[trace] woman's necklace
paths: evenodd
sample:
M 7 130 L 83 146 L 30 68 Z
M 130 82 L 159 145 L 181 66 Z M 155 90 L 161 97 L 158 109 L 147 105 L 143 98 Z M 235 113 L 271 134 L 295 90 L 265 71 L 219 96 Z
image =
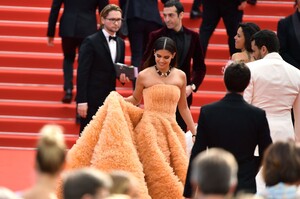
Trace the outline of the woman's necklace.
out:
M 169 75 L 171 72 L 171 66 L 168 71 L 164 73 L 159 70 L 155 64 L 156 73 L 157 72 L 159 76 L 164 77 L 170 76 Z

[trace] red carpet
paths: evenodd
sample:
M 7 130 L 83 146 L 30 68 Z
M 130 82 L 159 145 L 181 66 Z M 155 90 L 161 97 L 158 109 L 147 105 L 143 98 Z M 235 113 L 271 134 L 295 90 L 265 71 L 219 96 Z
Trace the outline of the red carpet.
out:
M 33 0 L 29 1 L 23 0 L 2 0 L 0 4 L 0 121 L 0 146 L 25 147 L 34 147 L 38 137 L 37 132 L 45 123 L 57 123 L 64 126 L 68 145 L 71 146 L 77 138 L 78 132 L 78 125 L 75 124 L 75 103 L 69 104 L 62 104 L 60 100 L 63 94 L 62 87 L 63 80 L 61 67 L 62 63 L 61 41 L 59 37 L 55 37 L 55 47 L 50 47 L 46 45 L 46 33 L 48 16 L 52 0 Z M 221 20 L 210 41 L 207 53 L 207 58 L 205 61 L 207 65 L 207 74 L 197 93 L 195 93 L 191 110 L 195 123 L 198 119 L 200 107 L 205 104 L 219 100 L 225 93 L 225 88 L 223 83 L 221 69 L 227 61 L 229 57 L 226 32 L 222 21 Z M 293 0 L 275 1 L 266 0 L 262 1 L 258 0 L 258 4 L 254 6 L 247 5 L 244 17 L 244 21 L 249 21 L 254 22 L 260 25 L 262 29 L 266 28 L 276 30 L 277 22 L 279 19 L 293 12 Z M 198 32 L 201 19 L 195 20 L 189 20 L 189 13 L 192 4 L 192 0 L 180 0 L 184 5 L 186 12 L 183 21 L 184 25 Z M 132 93 L 132 85 L 128 84 L 124 86 L 118 83 L 116 90 L 126 97 Z M 129 43 L 126 39 L 126 63 L 130 64 L 130 54 Z M 117 0 L 113 0 L 109 3 L 117 3 Z M 162 9 L 162 4 L 159 4 L 160 10 Z
M 62 87 L 62 72 L 61 67 L 62 63 L 61 42 L 60 37 L 55 37 L 55 47 L 48 47 L 46 43 L 46 33 L 48 17 L 52 0 L 1 0 L 0 7 L 0 124 L 0 186 L 4 186 L 16 191 L 22 190 L 32 185 L 35 181 L 34 162 L 34 149 L 38 137 L 37 133 L 42 126 L 47 123 L 57 123 L 64 127 L 68 147 L 71 147 L 78 137 L 78 127 L 75 123 L 75 103 L 63 105 L 60 101 L 63 94 Z M 227 61 L 229 57 L 226 32 L 222 20 L 211 38 L 207 53 L 207 74 L 203 83 L 194 97 L 191 109 L 194 121 L 198 119 L 200 107 L 205 104 L 219 100 L 225 93 L 225 88 L 222 79 L 221 69 Z M 279 19 L 294 12 L 294 0 L 269 0 L 259 1 L 256 6 L 247 5 L 244 17 L 244 22 L 255 22 L 263 29 L 270 29 L 275 30 Z M 183 21 L 184 25 L 198 32 L 201 19 L 195 20 L 189 20 L 189 13 L 193 0 L 180 0 L 184 5 L 186 12 Z M 130 95 L 132 91 L 132 85 L 128 84 L 124 86 L 118 83 L 117 90 L 124 96 Z M 130 63 L 130 53 L 128 40 L 126 43 L 126 64 Z M 111 0 L 110 3 L 117 3 L 117 0 Z M 23 148 L 10 148 L 12 147 L 25 147 Z M 162 10 L 162 4 L 160 4 L 160 10 Z
M 0 148 L 0 185 L 8 188 L 14 191 L 20 191 L 25 189 L 31 186 L 35 181 L 34 161 L 35 151 L 32 149 L 14 149 Z

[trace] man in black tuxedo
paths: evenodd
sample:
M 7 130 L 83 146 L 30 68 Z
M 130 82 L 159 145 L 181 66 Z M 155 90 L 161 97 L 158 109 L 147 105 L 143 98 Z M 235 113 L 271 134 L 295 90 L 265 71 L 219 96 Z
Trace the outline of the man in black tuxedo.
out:
M 256 186 L 255 177 L 259 169 L 260 162 L 265 149 L 272 143 L 269 127 L 266 116 L 265 111 L 249 104 L 243 99 L 243 92 L 249 83 L 251 74 L 249 68 L 243 63 L 233 63 L 225 70 L 224 81 L 228 92 L 224 98 L 219 101 L 202 107 L 198 123 L 196 139 L 191 153 L 190 164 L 188 169 L 184 193 L 185 198 L 190 198 L 193 196 L 193 192 L 190 180 L 191 176 L 191 164 L 194 158 L 201 152 L 209 148 L 215 147 L 222 148 L 232 153 L 238 162 L 238 182 L 237 191 L 256 192 Z M 259 156 L 254 156 L 254 152 L 257 145 L 259 150 Z
M 91 0 L 87 1 L 77 0 L 53 0 L 49 17 L 48 22 L 48 29 L 47 33 L 48 39 L 48 45 L 53 47 L 56 27 L 56 23 L 58 18 L 60 9 L 63 3 L 64 10 L 60 19 L 59 31 L 59 35 L 62 40 L 62 48 L 64 56 L 63 64 L 64 84 L 64 88 L 65 94 L 62 100 L 63 103 L 71 103 L 72 99 L 73 81 L 73 64 L 75 59 L 76 53 L 76 49 L 79 49 L 82 42 L 84 38 L 96 32 L 97 28 L 96 9 L 98 8 L 99 12 L 108 4 L 108 0 Z
M 82 44 L 79 53 L 79 64 L 77 72 L 77 95 L 76 99 L 78 107 L 78 113 L 81 117 L 80 122 L 80 133 L 90 121 L 92 117 L 97 111 L 111 91 L 115 90 L 116 84 L 116 78 L 119 78 L 122 83 L 125 83 L 126 79 L 125 74 L 121 74 L 120 77 L 116 77 L 116 73 L 114 67 L 114 63 L 121 62 L 119 63 L 124 63 L 125 53 L 125 42 L 120 38 L 115 36 L 120 27 L 122 20 L 122 11 L 117 5 L 109 4 L 102 11 L 100 16 L 102 28 L 97 32 L 87 37 Z
M 200 26 L 200 37 L 201 45 L 203 49 L 204 56 L 206 56 L 207 49 L 210 39 L 220 20 L 222 18 L 225 26 L 228 37 L 228 42 L 230 54 L 231 55 L 238 51 L 235 47 L 235 42 L 234 38 L 236 34 L 238 27 L 239 23 L 242 22 L 243 15 L 243 11 L 247 3 L 246 0 L 202 0 L 202 7 L 203 11 L 202 16 L 202 22 Z
M 136 67 L 140 68 L 143 56 L 149 37 L 149 33 L 162 27 L 163 26 L 161 17 L 159 12 L 158 5 L 158 0 L 119 0 L 120 7 L 122 8 L 124 14 L 122 15 L 125 16 L 126 14 L 126 18 L 128 26 L 128 38 L 130 43 L 131 55 L 131 64 Z M 166 2 L 166 0 L 161 0 L 162 4 Z
M 177 46 L 178 68 L 185 72 L 187 80 L 186 94 L 187 98 L 188 106 L 192 105 L 192 93 L 197 91 L 198 88 L 202 82 L 206 73 L 206 66 L 204 62 L 204 58 L 200 44 L 199 34 L 195 32 L 188 29 L 182 25 L 182 21 L 184 14 L 184 9 L 182 3 L 177 0 L 170 0 L 164 4 L 163 14 L 166 26 L 158 30 L 152 32 L 149 37 L 149 41 L 145 52 L 143 58 L 143 63 L 152 52 L 154 42 L 160 37 L 165 36 L 169 37 L 174 40 Z M 176 118 L 179 125 L 186 132 L 187 127 L 180 114 L 178 109 L 176 113 Z M 191 66 L 191 61 L 192 63 L 192 69 Z

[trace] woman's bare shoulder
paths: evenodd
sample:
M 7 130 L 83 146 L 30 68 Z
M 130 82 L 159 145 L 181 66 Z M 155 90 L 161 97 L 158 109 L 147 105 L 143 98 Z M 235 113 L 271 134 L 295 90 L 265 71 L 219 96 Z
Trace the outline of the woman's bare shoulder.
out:
M 180 69 L 176 68 L 171 69 L 175 72 L 173 73 L 175 73 L 180 76 L 183 77 L 187 76 L 186 75 L 185 72 Z
M 231 57 L 231 60 L 236 61 L 242 60 L 240 59 L 244 57 L 242 53 L 240 52 L 236 52 L 238 53 L 234 53 Z
M 141 76 L 142 77 L 148 74 L 149 74 L 151 67 L 147 67 L 149 68 L 146 68 L 139 72 L 138 76 Z

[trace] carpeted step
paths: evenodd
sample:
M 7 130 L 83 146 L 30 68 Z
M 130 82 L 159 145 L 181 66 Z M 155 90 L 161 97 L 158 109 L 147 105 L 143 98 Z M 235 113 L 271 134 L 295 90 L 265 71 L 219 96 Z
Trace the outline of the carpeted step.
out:
M 276 0 L 266 1 L 262 1 L 258 0 L 256 5 L 254 6 L 247 4 L 246 9 L 245 7 L 244 13 L 247 15 L 263 15 L 267 16 L 271 15 L 276 16 L 285 16 L 287 12 L 288 13 L 292 13 L 294 9 L 293 10 L 294 1 L 292 0 L 286 0 L 280 1 Z M 182 1 L 184 8 L 185 13 L 189 13 L 191 9 L 193 1 L 189 0 L 181 0 L 181 3 Z M 163 5 L 159 3 L 159 10 L 162 11 L 163 9 Z
M 38 117 L 47 117 L 51 118 L 68 119 L 74 119 L 76 114 L 75 105 L 73 104 L 64 104 L 60 102 L 52 102 L 46 101 L 48 102 L 38 101 L 40 102 L 34 101 L 26 101 L 22 100 L 18 101 L 14 100 L 13 101 L 7 100 L 0 100 L 0 105 L 1 115 L 12 116 L 17 116 Z
M 46 42 L 46 37 L 24 37 L 12 36 L 14 37 L 8 36 L 0 36 L 0 51 L 4 51 L 17 52 L 22 53 L 20 52 L 25 52 L 32 53 L 30 52 L 45 53 L 62 53 L 61 46 L 61 39 L 57 38 L 56 44 L 53 46 L 48 46 Z M 211 41 L 207 51 L 207 58 L 213 58 L 218 59 L 229 58 L 229 52 L 228 47 L 226 42 L 227 40 L 227 35 L 223 30 L 222 35 L 218 33 L 214 35 L 212 41 Z M 128 41 L 129 40 L 125 40 L 125 47 L 126 45 L 125 53 L 127 57 L 131 55 L 130 49 L 130 45 Z M 219 43 L 218 45 L 212 43 L 213 42 Z
M 34 133 L 39 132 L 40 129 L 46 124 L 57 124 L 63 126 L 65 134 L 70 135 L 78 135 L 79 129 L 79 125 L 75 124 L 75 120 L 62 120 L 50 118 L 38 118 L 14 117 L 10 118 L 8 117 L 4 118 L 2 117 L 4 116 L 0 117 L 0 132 L 11 132 L 30 133 Z
M 56 32 L 55 45 L 53 48 L 47 46 L 46 40 L 47 22 L 52 0 L 32 0 L 28 1 L 22 0 L 2 0 L 0 4 L 0 109 L 0 146 L 35 147 L 37 138 L 37 133 L 44 124 L 55 123 L 62 125 L 65 129 L 66 136 L 69 140 L 67 145 L 71 146 L 78 137 L 79 125 L 75 124 L 75 102 L 68 104 L 62 104 L 60 101 L 63 95 L 62 82 L 62 64 L 61 41 Z M 220 21 L 212 37 L 208 48 L 206 61 L 207 67 L 207 74 L 202 84 L 197 92 L 193 94 L 193 102 L 191 110 L 194 122 L 198 121 L 200 106 L 217 101 L 225 95 L 225 87 L 222 78 L 222 68 L 226 63 L 229 57 L 226 32 L 222 21 Z M 279 19 L 294 12 L 293 4 L 295 0 L 273 1 L 262 1 L 258 0 L 258 4 L 254 6 L 247 5 L 244 17 L 244 21 L 257 23 L 263 29 L 269 29 L 276 30 Z M 189 12 L 191 8 L 192 0 L 180 0 L 184 4 L 185 10 L 183 24 L 197 32 L 201 23 L 201 19 L 195 20 L 189 20 Z M 123 86 L 117 81 L 117 90 L 121 95 L 126 96 L 132 94 L 132 84 L 128 83 Z M 129 42 L 126 39 L 126 59 L 125 63 L 129 64 L 130 58 Z M 111 0 L 110 3 L 118 3 L 118 0 Z M 159 3 L 160 11 L 163 4 Z M 73 90 L 75 95 L 76 89 Z M 77 64 L 75 61 L 75 69 Z
M 22 12 L 24 12 L 23 17 L 27 20 L 33 19 L 34 20 L 39 20 L 38 18 L 42 18 L 42 20 L 47 20 L 52 2 L 52 0 L 45 0 L 41 1 L 37 0 L 26 1 L 22 0 L 1 0 L 1 6 L 0 10 L 4 17 L 5 17 L 4 13 L 7 15 L 9 11 L 10 11 L 16 7 L 23 7 L 21 8 L 15 8 L 15 10 L 19 9 L 20 13 L 19 16 L 16 14 L 18 18 L 22 19 Z M 258 0 L 256 6 L 247 5 L 245 11 L 246 15 L 249 13 L 255 15 L 270 15 L 268 14 L 281 15 L 291 11 L 294 2 L 293 0 L 288 0 L 278 1 L 274 0 L 270 1 L 262 1 Z M 185 12 L 190 12 L 192 5 L 192 0 L 181 0 L 184 7 Z M 36 18 L 31 18 L 27 19 L 32 12 L 38 12 L 39 9 L 39 16 L 34 13 L 31 15 L 38 17 Z M 118 4 L 118 0 L 110 0 L 110 3 Z M 163 5 L 159 2 L 159 8 L 160 12 L 163 8 Z M 43 12 L 47 13 L 46 17 L 43 16 Z
M 47 43 L 47 38 L 45 37 L 35 37 L 13 36 L 1 36 L 0 34 L 0 51 L 8 51 L 25 52 L 58 53 L 62 53 L 61 40 L 59 37 L 56 37 L 54 41 L 54 46 L 48 46 Z M 213 44 L 223 44 L 227 45 L 227 36 L 225 30 L 221 29 L 217 29 L 212 36 L 210 43 Z M 127 55 L 130 55 L 130 44 L 128 40 L 126 38 L 125 43 L 126 48 L 125 51 Z
M 0 53 L 0 60 L 1 66 L 3 66 L 0 70 L 3 70 L 3 68 L 6 68 L 6 70 L 15 70 L 13 69 L 22 70 L 32 70 L 36 69 L 43 70 L 57 70 L 57 72 L 62 71 L 62 57 L 58 60 L 50 60 L 44 61 L 40 60 L 38 61 L 34 58 L 27 57 L 23 55 L 19 54 L 14 55 L 12 54 L 1 54 L 1 51 Z M 222 67 L 227 63 L 228 59 L 229 58 L 225 59 L 205 59 L 205 61 L 207 68 L 207 75 L 222 75 Z M 125 63 L 130 64 L 130 59 L 128 56 L 125 61 Z M 77 62 L 75 62 L 74 65 L 74 69 L 78 68 L 77 67 Z
M 0 51 L 8 51 L 25 52 L 29 52 L 50 53 L 62 53 L 61 40 L 60 38 L 55 38 L 55 42 L 54 46 L 48 46 L 47 43 L 47 38 L 45 37 L 30 37 L 10 36 L 0 36 Z M 125 39 L 125 44 L 126 48 L 125 51 L 128 56 L 130 56 L 130 46 L 129 42 Z
M 27 117 L 15 116 L 11 117 L 5 116 L 0 115 L 0 132 L 19 132 L 20 134 L 27 133 L 37 132 L 41 129 L 43 125 L 48 124 L 57 124 L 63 126 L 66 135 L 78 135 L 79 129 L 79 125 L 75 123 L 75 118 L 74 120 L 68 119 L 63 120 L 59 118 L 39 117 L 40 118 L 31 117 Z M 194 122 L 197 122 L 199 115 L 199 113 L 200 107 L 191 107 L 191 111 Z
M 7 51 L 0 51 L 0 60 L 1 66 L 14 67 L 43 68 L 47 68 L 58 69 L 62 67 L 62 63 L 63 57 L 62 53 L 53 53 L 31 52 L 27 52 Z M 211 44 L 208 46 L 206 59 L 216 59 L 229 60 L 229 52 L 227 44 L 219 45 L 215 44 Z M 127 56 L 125 58 L 125 63 L 130 64 L 130 52 L 126 52 Z
M 60 53 L 49 53 L 27 52 L 22 52 L 4 51 L 0 51 L 0 60 L 1 66 L 9 67 L 30 68 L 40 68 L 61 69 L 62 67 L 63 55 Z M 209 67 L 217 63 L 218 66 L 222 63 L 223 66 L 229 58 L 229 51 L 227 45 L 209 45 L 207 52 L 207 56 L 206 63 Z M 125 60 L 125 64 L 130 64 L 130 57 L 126 55 Z M 75 62 L 73 67 L 77 68 L 77 62 Z M 217 59 L 221 60 L 216 62 Z
M 61 86 L 25 85 L 18 85 L 20 86 L 0 84 L 0 99 L 5 100 L 24 100 L 37 101 L 60 102 L 63 95 L 63 90 Z M 215 84 L 225 86 L 221 84 L 222 80 L 219 78 L 211 78 L 211 83 L 209 83 L 201 85 L 197 92 L 193 94 L 193 106 L 201 106 L 208 103 L 216 101 L 216 99 L 220 99 L 225 91 L 225 89 L 221 87 L 218 89 L 214 88 L 211 90 L 205 89 L 210 87 Z M 132 89 L 123 89 L 117 86 L 117 90 L 122 96 L 126 97 L 132 94 Z M 73 102 L 71 106 L 75 107 L 75 102 Z M 75 96 L 75 89 L 73 92 Z M 0 113 L 1 115 L 1 110 Z
M 27 133 L 26 134 L 8 133 L 8 134 L 0 132 L 0 146 L 3 147 L 19 147 L 34 148 L 36 147 L 39 136 L 37 135 L 31 135 Z M 77 135 L 72 135 L 74 136 L 65 136 L 65 141 L 68 149 L 69 148 L 70 148 L 75 144 L 78 137 Z
M 48 103 L 38 102 L 26 102 L 22 101 L 18 102 L 13 101 L 11 102 L 7 101 L 7 102 L 0 101 L 1 116 L 3 119 L 8 118 L 13 118 L 17 117 L 22 118 L 43 118 L 49 120 L 54 119 L 52 120 L 67 121 L 72 121 L 75 125 L 75 119 L 76 111 L 75 104 L 71 104 L 67 105 L 60 103 L 53 103 L 46 102 Z M 193 119 L 197 118 L 200 107 L 193 107 L 192 110 Z M 2 129 L 0 126 L 0 131 L 4 131 L 6 129 Z M 216 96 L 215 98 L 217 101 L 218 99 Z M 195 96 L 195 102 L 197 99 Z
M 7 83 L 28 84 L 32 84 L 59 85 L 63 85 L 63 76 L 62 71 L 58 70 L 41 70 L 36 69 L 26 70 L 15 69 L 0 67 L 0 83 Z M 201 86 L 200 85 L 200 90 L 209 90 L 224 91 L 224 87 L 223 83 L 222 76 L 218 76 L 206 75 Z M 122 89 L 132 89 L 132 83 L 130 82 L 123 85 L 117 80 L 117 88 Z M 76 81 L 76 69 L 74 75 L 74 84 Z
M 23 36 L 31 36 L 42 37 L 46 36 L 47 26 L 47 22 L 36 22 L 16 21 L 0 20 L 0 35 Z M 283 18 L 285 16 L 269 16 L 271 17 L 264 16 L 244 15 L 243 21 L 248 22 L 253 22 L 258 24 L 261 28 L 262 29 L 267 29 L 276 30 L 279 19 Z M 197 20 L 190 20 L 188 15 L 184 15 L 186 16 L 183 19 L 183 24 L 187 27 L 193 29 L 199 27 L 201 23 L 201 19 Z M 217 27 L 219 29 L 225 29 L 224 23 L 221 19 Z M 57 25 L 56 36 L 57 37 L 58 35 L 58 27 Z
M 0 99 L 11 100 L 34 100 L 51 101 L 55 101 L 60 102 L 62 97 L 63 97 L 63 90 L 61 84 L 60 86 L 38 85 L 33 85 L 19 84 L 15 85 L 7 84 L 0 84 Z M 123 89 L 122 88 L 118 89 L 118 91 L 121 95 L 126 96 L 128 96 L 132 94 L 132 90 L 130 89 Z M 75 94 L 75 90 L 73 90 L 73 94 Z M 0 113 L 1 115 L 1 110 Z

